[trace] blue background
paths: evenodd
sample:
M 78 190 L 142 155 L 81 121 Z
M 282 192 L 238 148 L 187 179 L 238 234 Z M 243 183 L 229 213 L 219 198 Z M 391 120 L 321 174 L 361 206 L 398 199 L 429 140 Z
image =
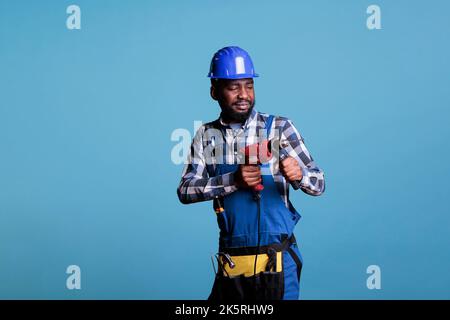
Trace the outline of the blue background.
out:
M 218 230 L 210 202 L 183 206 L 175 194 L 183 166 L 171 162 L 171 149 L 179 142 L 171 140 L 172 131 L 184 127 L 193 134 L 193 120 L 210 121 L 218 117 L 219 107 L 209 96 L 209 82 L 206 77 L 213 52 L 226 45 L 239 45 L 250 52 L 260 77 L 255 83 L 257 110 L 290 117 L 295 123 L 317 163 L 325 172 L 327 189 L 321 197 L 312 197 L 300 192 L 291 193 L 291 200 L 304 216 L 295 230 L 304 259 L 301 294 L 302 299 L 450 299 L 450 249 L 448 197 L 450 172 L 449 137 L 450 75 L 450 5 L 448 1 L 189 1 L 75 1 L 81 7 L 81 30 L 66 29 L 68 1 L 0 1 L 0 298 L 49 299 L 206 299 L 214 279 L 210 258 L 217 248 Z M 381 6 L 382 30 L 366 29 L 367 9 L 372 3 Z M 66 267 L 72 264 L 81 266 L 81 290 L 66 289 Z M 366 268 L 373 263 L 381 267 L 381 290 L 368 290 Z

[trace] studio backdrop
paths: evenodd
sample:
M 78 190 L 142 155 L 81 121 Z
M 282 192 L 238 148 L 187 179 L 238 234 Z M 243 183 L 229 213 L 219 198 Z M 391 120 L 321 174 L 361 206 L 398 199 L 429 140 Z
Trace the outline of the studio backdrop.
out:
M 325 174 L 326 190 L 319 198 L 291 190 L 291 201 L 303 216 L 294 231 L 304 260 L 300 299 L 450 299 L 450 212 L 449 208 L 450 154 L 449 150 L 450 128 L 450 2 L 442 0 L 265 1 L 247 0 L 211 1 L 115 0 L 31 1 L 0 0 L 0 299 L 207 299 L 214 278 L 211 257 L 217 250 L 219 230 L 211 202 L 181 205 L 176 192 L 193 136 L 200 125 L 218 118 L 221 109 L 210 96 L 209 65 L 213 53 L 224 46 L 237 45 L 250 53 L 260 77 L 255 79 L 256 110 L 290 118 L 300 132 L 315 161 Z

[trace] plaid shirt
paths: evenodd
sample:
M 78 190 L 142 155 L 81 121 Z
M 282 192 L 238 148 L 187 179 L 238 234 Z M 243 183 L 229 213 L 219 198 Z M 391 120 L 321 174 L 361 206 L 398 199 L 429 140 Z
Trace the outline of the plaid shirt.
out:
M 177 192 L 180 201 L 185 204 L 209 200 L 227 195 L 239 189 L 235 186 L 233 172 L 215 176 L 215 171 L 218 159 L 227 164 L 233 164 L 240 163 L 239 151 L 241 146 L 247 146 L 260 141 L 261 134 L 266 132 L 265 125 L 269 114 L 261 113 L 253 109 L 248 119 L 238 130 L 232 130 L 230 126 L 224 123 L 221 118 L 201 126 L 198 130 L 191 145 L 191 151 L 188 157 Z M 272 126 L 270 136 L 265 138 L 272 139 L 276 133 L 283 139 L 289 140 L 289 146 L 285 148 L 289 155 L 298 161 L 303 175 L 300 185 L 300 189 L 310 195 L 317 196 L 322 194 L 325 189 L 324 173 L 314 162 L 312 157 L 306 148 L 302 137 L 289 119 L 284 117 L 275 117 Z M 278 161 L 274 157 L 269 163 L 269 167 L 281 196 L 287 208 L 291 205 L 289 201 L 289 185 L 278 168 Z M 221 157 L 216 154 L 218 149 Z

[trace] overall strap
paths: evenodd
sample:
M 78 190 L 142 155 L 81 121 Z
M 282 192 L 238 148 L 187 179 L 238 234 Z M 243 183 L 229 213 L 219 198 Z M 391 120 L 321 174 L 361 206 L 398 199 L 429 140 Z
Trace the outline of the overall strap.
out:
M 265 127 L 266 129 L 266 139 L 269 139 L 270 134 L 272 125 L 274 118 L 274 116 L 273 115 L 269 115 L 266 121 Z M 269 163 L 265 163 L 261 165 L 261 169 L 262 167 L 265 171 L 266 170 L 264 174 L 269 174 L 269 170 L 268 172 L 270 166 Z
M 267 138 L 269 138 L 269 137 L 271 130 L 272 124 L 274 117 L 273 115 L 269 115 L 269 116 L 266 123 Z

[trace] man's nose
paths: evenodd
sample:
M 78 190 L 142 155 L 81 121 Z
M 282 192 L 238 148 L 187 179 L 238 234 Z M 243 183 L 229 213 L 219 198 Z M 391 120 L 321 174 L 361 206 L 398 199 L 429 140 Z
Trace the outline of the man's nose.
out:
M 239 91 L 238 98 L 244 100 L 248 100 L 249 96 L 247 89 L 244 85 L 243 87 L 241 87 Z

